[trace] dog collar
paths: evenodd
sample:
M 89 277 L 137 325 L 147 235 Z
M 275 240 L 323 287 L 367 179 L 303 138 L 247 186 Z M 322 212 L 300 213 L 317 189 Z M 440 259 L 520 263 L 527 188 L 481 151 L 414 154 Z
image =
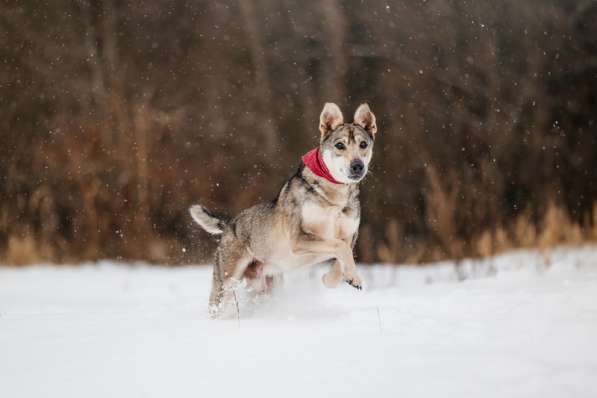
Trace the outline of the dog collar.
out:
M 315 174 L 320 177 L 322 177 L 331 182 L 335 184 L 341 184 L 341 182 L 337 181 L 331 174 L 324 161 L 318 147 L 311 150 L 302 156 L 302 160 L 305 165 Z

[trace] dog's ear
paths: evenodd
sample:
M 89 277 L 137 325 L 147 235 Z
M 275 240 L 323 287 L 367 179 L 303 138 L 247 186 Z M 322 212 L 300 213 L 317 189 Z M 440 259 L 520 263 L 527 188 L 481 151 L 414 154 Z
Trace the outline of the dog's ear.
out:
M 343 116 L 339 107 L 334 103 L 326 103 L 324 107 L 320 116 L 320 124 L 319 128 L 321 133 L 321 139 L 323 140 L 327 134 L 343 123 Z
M 362 127 L 374 137 L 377 131 L 376 118 L 370 109 L 368 103 L 364 103 L 359 106 L 355 112 L 354 117 L 354 123 Z

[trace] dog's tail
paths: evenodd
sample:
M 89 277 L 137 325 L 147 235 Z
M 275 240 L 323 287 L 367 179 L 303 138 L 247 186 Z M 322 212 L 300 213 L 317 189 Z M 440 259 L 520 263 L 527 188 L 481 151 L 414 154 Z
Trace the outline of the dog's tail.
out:
M 188 209 L 191 215 L 195 222 L 199 224 L 204 230 L 211 234 L 217 235 L 218 234 L 222 234 L 229 220 L 226 217 L 214 214 L 204 207 L 200 205 L 193 205 Z

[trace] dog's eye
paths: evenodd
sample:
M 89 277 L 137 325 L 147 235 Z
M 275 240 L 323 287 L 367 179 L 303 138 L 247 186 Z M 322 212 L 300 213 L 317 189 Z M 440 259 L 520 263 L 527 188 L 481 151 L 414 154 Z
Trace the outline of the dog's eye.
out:
M 363 149 L 367 148 L 368 147 L 368 143 L 366 141 L 362 141 L 360 144 L 360 148 Z
M 338 150 L 342 150 L 346 149 L 345 145 L 341 142 L 339 142 L 335 144 L 335 146 Z

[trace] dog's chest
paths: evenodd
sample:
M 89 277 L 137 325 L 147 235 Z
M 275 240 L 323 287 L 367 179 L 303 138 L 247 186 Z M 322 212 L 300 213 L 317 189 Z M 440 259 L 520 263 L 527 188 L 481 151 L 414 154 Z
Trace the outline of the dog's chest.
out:
M 323 239 L 347 239 L 352 237 L 357 230 L 359 225 L 359 216 L 357 210 L 348 206 L 344 207 L 340 206 L 323 206 L 316 202 L 312 201 L 308 201 L 303 204 L 301 211 L 301 224 L 304 231 L 315 235 Z

